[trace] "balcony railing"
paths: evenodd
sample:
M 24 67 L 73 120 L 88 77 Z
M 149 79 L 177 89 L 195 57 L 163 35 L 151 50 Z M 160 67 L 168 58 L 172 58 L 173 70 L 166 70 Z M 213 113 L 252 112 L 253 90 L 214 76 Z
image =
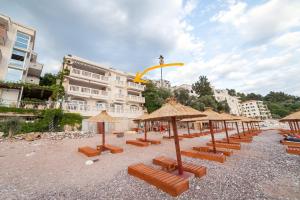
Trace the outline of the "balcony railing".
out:
M 143 91 L 145 87 L 144 85 L 139 84 L 132 82 L 127 82 L 127 87 L 130 88 L 134 89 L 141 90 Z
M 87 78 L 92 80 L 104 82 L 108 82 L 109 78 L 109 77 L 102 75 L 87 71 L 74 68 L 72 68 L 70 75 L 76 76 L 79 77 L 87 79 L 85 78 Z
M 29 64 L 29 68 L 32 68 L 36 70 L 42 71 L 43 67 L 43 64 L 39 63 L 35 62 L 37 63 L 31 63 Z
M 145 98 L 140 96 L 130 95 L 128 95 L 127 98 L 128 101 L 132 101 L 141 103 L 145 103 Z
M 121 94 L 117 94 L 114 96 L 118 99 L 124 99 L 125 97 L 125 95 Z
M 115 81 L 116 85 L 123 86 L 124 86 L 124 83 L 126 82 L 119 80 L 117 80 Z
M 85 87 L 73 85 L 70 85 L 69 88 L 69 92 L 72 93 L 79 95 L 87 96 L 91 96 L 104 98 L 108 98 L 108 92 L 103 90 L 100 90 L 92 88 Z

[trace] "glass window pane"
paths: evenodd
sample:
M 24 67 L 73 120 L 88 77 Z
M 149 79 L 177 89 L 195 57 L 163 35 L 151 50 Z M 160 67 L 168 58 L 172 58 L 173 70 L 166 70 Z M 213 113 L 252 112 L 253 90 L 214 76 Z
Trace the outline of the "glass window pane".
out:
M 20 38 L 22 37 L 17 37 L 17 41 L 22 43 L 27 44 L 28 43 L 28 39 Z
M 23 71 L 21 70 L 14 69 L 10 68 L 9 67 L 6 75 L 6 79 L 4 80 L 12 82 L 17 82 L 21 80 L 22 78 Z
M 14 49 L 12 53 L 13 54 L 14 54 L 25 57 L 25 54 L 27 54 L 23 51 L 19 51 L 21 50 Z
M 23 69 L 23 63 L 25 62 L 13 59 L 10 59 L 9 64 L 10 65 L 18 68 Z
M 18 32 L 17 33 L 17 37 L 23 38 L 29 40 L 30 36 L 24 33 Z
M 27 49 L 28 45 L 26 44 L 21 43 L 17 41 L 15 43 L 15 47 L 26 49 Z

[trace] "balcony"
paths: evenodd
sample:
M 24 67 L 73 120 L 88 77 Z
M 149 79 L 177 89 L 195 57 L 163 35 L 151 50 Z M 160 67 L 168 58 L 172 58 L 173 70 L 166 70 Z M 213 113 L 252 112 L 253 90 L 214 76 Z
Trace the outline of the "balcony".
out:
M 102 75 L 94 73 L 88 71 L 82 70 L 76 68 L 72 68 L 70 74 L 70 76 L 78 77 L 81 78 L 95 81 L 104 83 L 108 83 L 109 79 L 109 77 L 107 76 Z
M 136 102 L 141 103 L 145 103 L 145 98 L 140 96 L 130 95 L 127 96 L 127 101 Z
M 116 80 L 115 83 L 117 86 L 122 86 L 123 87 L 125 83 L 125 82 L 120 80 Z
M 40 77 L 41 73 L 43 69 L 43 64 L 39 63 L 30 63 L 28 69 L 28 74 L 29 76 L 33 76 Z
M 108 92 L 103 90 L 100 90 L 92 88 L 85 87 L 73 85 L 69 85 L 68 92 L 70 94 L 76 95 L 78 96 L 91 98 L 102 99 L 107 99 L 108 97 Z
M 125 95 L 121 94 L 116 94 L 115 97 L 117 100 L 124 100 L 125 99 Z
M 145 85 L 138 84 L 133 82 L 127 82 L 127 85 L 128 89 L 133 89 L 137 90 L 144 91 Z
M 0 45 L 5 45 L 5 44 L 7 40 L 7 31 L 4 27 L 0 26 Z

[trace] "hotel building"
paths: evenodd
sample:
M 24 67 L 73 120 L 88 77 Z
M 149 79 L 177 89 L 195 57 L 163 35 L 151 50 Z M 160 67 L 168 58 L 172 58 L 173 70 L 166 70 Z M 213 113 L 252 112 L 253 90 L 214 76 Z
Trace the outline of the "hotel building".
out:
M 138 84 L 133 82 L 134 76 L 136 75 L 124 72 L 89 61 L 72 55 L 64 56 L 62 68 L 70 70 L 70 74 L 66 76 L 63 82 L 63 87 L 64 85 L 66 95 L 64 105 L 64 111 L 79 113 L 85 117 L 95 116 L 105 109 L 111 116 L 126 119 L 131 119 L 125 123 L 131 123 L 130 120 L 142 115 L 144 113 L 143 106 L 145 99 L 142 95 L 146 85 Z
M 263 102 L 264 101 L 250 100 L 248 101 L 246 101 L 240 104 L 240 108 L 242 112 L 242 115 L 246 117 L 258 118 L 263 119 L 268 119 L 272 118 L 271 115 L 271 114 L 268 108 Z
M 7 82 L 24 82 L 36 84 L 39 84 L 40 77 L 43 67 L 43 65 L 37 62 L 37 54 L 34 50 L 36 33 L 36 30 L 16 22 L 12 21 L 10 17 L 0 14 L 0 81 Z M 0 90 L 0 104 L 5 105 L 16 104 L 20 100 L 22 95 L 20 89 L 8 89 L 2 87 Z

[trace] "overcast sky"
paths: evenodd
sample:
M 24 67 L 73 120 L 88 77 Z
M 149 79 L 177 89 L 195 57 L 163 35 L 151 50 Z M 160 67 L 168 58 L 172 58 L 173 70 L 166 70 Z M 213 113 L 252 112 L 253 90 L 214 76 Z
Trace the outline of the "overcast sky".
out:
M 166 63 L 173 62 L 184 62 L 186 66 L 164 69 L 164 78 L 171 81 L 173 85 L 186 83 L 190 84 L 196 81 L 199 75 L 206 75 L 214 86 L 218 88 L 234 88 L 239 91 L 265 94 L 271 91 L 281 91 L 300 96 L 300 0 L 176 0 L 12 0 L 0 0 L 0 12 L 11 17 L 15 21 L 34 27 L 37 31 L 36 50 L 39 62 L 44 63 L 44 72 L 57 72 L 60 67 L 64 55 L 71 54 L 122 70 L 135 73 L 158 63 L 158 58 L 160 54 L 164 55 Z M 159 70 L 148 74 L 149 78 L 159 79 L 160 74 Z

